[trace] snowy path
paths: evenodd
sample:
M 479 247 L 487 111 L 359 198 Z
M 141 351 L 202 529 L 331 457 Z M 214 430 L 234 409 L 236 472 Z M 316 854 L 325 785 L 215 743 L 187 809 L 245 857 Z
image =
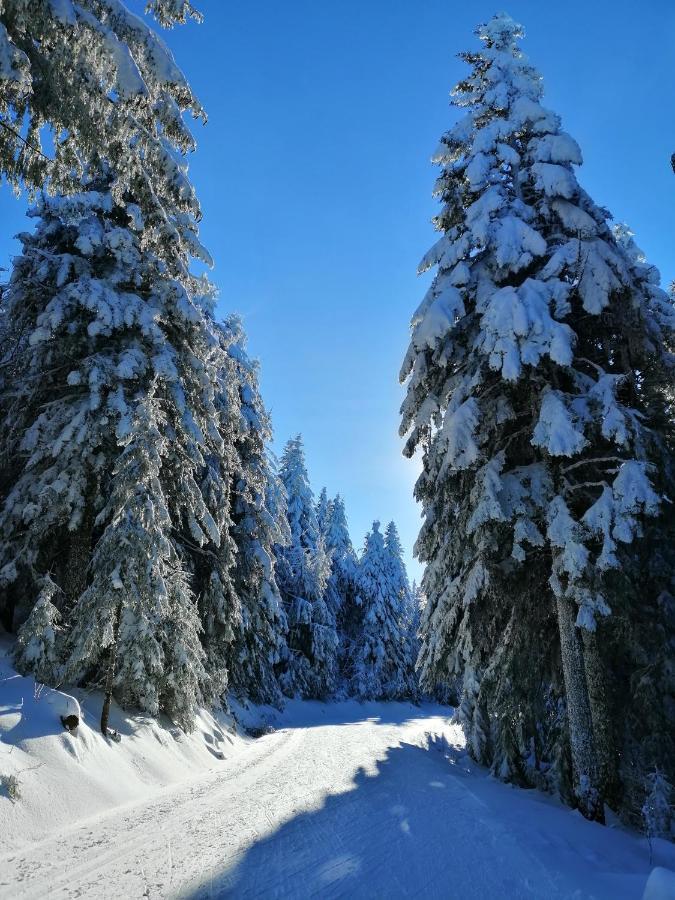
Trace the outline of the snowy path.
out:
M 542 796 L 496 784 L 480 773 L 469 774 L 460 758 L 441 745 L 428 747 L 428 734 L 444 734 L 451 743 L 459 737 L 437 706 L 418 708 L 406 705 L 291 704 L 284 726 L 212 772 L 158 793 L 151 799 L 90 820 L 45 841 L 0 859 L 0 898 L 88 897 L 245 897 L 258 898 L 353 897 L 532 898 L 640 898 L 650 869 L 643 845 L 630 834 L 590 824 Z M 674 866 L 673 858 L 659 861 Z

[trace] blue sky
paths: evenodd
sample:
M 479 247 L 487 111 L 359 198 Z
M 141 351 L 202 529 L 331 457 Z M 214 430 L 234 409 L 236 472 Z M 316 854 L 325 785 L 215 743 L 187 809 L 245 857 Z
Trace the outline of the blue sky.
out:
M 303 432 L 313 486 L 344 494 L 354 542 L 359 546 L 373 518 L 397 520 L 412 575 L 420 575 L 411 553 L 420 518 L 411 496 L 416 466 L 402 458 L 397 430 L 401 390 L 396 376 L 407 344 L 407 324 L 426 287 L 416 273 L 417 263 L 434 239 L 431 152 L 457 114 L 448 106 L 449 90 L 467 69 L 455 53 L 477 46 L 472 29 L 502 7 L 492 3 L 445 0 L 344 0 L 340 2 L 197 0 L 206 23 L 175 29 L 166 37 L 209 114 L 208 125 L 195 127 L 199 147 L 190 166 L 204 209 L 202 236 L 217 263 L 212 275 L 220 290 L 222 311 L 240 311 L 249 334 L 249 351 L 261 361 L 263 394 L 273 417 L 278 449 L 290 434 Z M 580 180 L 594 198 L 631 226 L 651 261 L 661 268 L 665 283 L 674 277 L 675 179 L 668 161 L 675 148 L 675 4 L 670 0 L 568 0 L 564 6 L 524 0 L 505 7 L 528 30 L 523 48 L 544 76 L 546 104 L 557 111 L 585 154 Z M 0 266 L 17 250 L 9 235 L 30 226 L 23 216 L 25 201 L 0 190 Z

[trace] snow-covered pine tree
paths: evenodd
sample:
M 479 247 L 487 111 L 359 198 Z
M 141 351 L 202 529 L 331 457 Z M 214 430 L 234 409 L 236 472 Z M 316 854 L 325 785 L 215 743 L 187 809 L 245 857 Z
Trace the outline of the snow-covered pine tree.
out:
M 323 486 L 316 504 L 316 514 L 318 529 L 327 555 L 330 563 L 330 574 L 325 587 L 323 598 L 329 610 L 337 625 L 341 601 L 336 586 L 336 572 L 331 557 L 331 550 L 328 543 L 328 531 L 332 514 L 333 501 L 328 496 L 327 489 Z
M 41 189 L 47 179 L 51 191 L 63 193 L 79 192 L 82 175 L 106 162 L 116 174 L 111 189 L 116 201 L 129 194 L 143 211 L 147 237 L 152 232 L 158 251 L 172 267 L 172 275 L 187 275 L 186 256 L 209 257 L 196 237 L 200 208 L 182 157 L 195 146 L 182 115 L 186 112 L 205 120 L 205 114 L 166 45 L 144 19 L 130 12 L 121 0 L 4 0 L 0 7 L 0 173 L 16 188 Z M 154 0 L 146 5 L 163 27 L 200 16 L 187 0 Z
M 394 521 L 390 521 L 386 528 L 384 541 L 391 571 L 391 581 L 394 588 L 400 597 L 402 606 L 406 611 L 408 617 L 408 611 L 412 605 L 412 594 L 403 557 L 403 550 L 397 528 Z
M 19 630 L 17 637 L 15 660 L 18 671 L 25 675 L 32 674 L 38 682 L 56 684 L 60 677 L 62 665 L 57 640 L 60 617 L 57 607 L 52 602 L 59 589 L 49 575 L 45 575 L 33 609 L 27 619 Z
M 316 514 L 319 531 L 322 536 L 326 539 L 328 526 L 330 519 L 332 502 L 328 497 L 327 490 L 325 486 L 321 489 L 319 497 L 316 504 Z
M 359 566 L 356 603 L 361 608 L 361 624 L 354 648 L 352 687 L 354 694 L 362 699 L 401 699 L 412 695 L 412 681 L 409 666 L 410 661 L 405 618 L 404 600 L 399 589 L 401 584 L 395 583 L 391 552 L 386 548 L 379 522 L 375 521 L 371 532 L 367 534 Z
M 416 695 L 416 680 L 415 668 L 419 647 L 417 633 L 419 626 L 419 611 L 418 598 L 414 595 L 410 585 L 405 564 L 403 558 L 403 550 L 395 523 L 391 521 L 388 525 L 385 532 L 385 550 L 387 555 L 391 573 L 391 583 L 400 600 L 400 605 L 402 612 L 402 627 L 405 637 L 408 676 L 413 695 Z
M 271 449 L 266 451 L 267 481 L 265 495 L 267 508 L 274 524 L 273 531 L 278 537 L 274 546 L 275 557 L 280 548 L 290 546 L 291 538 L 287 509 L 287 496 L 285 487 L 280 475 L 280 461 Z
M 315 504 L 306 468 L 302 439 L 299 435 L 287 442 L 281 460 L 279 475 L 285 489 L 290 540 L 288 545 L 276 548 L 278 581 L 287 614 L 289 632 L 288 637 L 289 655 L 285 671 L 282 676 L 282 688 L 290 695 L 299 694 L 305 697 L 322 698 L 332 694 L 336 684 L 338 643 L 335 620 L 324 599 L 328 579 L 330 575 L 330 560 L 317 522 Z
M 116 392 L 101 401 L 101 390 L 120 366 L 128 365 L 133 385 L 134 344 L 129 345 L 130 356 L 97 350 L 104 346 L 117 318 L 117 328 L 126 328 L 120 293 L 135 288 L 136 273 L 125 211 L 116 218 L 109 195 L 93 190 L 68 200 L 44 199 L 28 214 L 39 220 L 35 233 L 20 235 L 24 250 L 14 261 L 9 284 L 3 295 L 4 311 L 13 336 L 3 347 L 3 365 L 10 364 L 13 378 L 4 380 L 0 406 L 4 415 L 2 431 L 3 458 L 13 472 L 0 515 L 0 582 L 7 619 L 12 625 L 14 608 L 19 602 L 18 621 L 27 616 L 36 596 L 30 594 L 55 559 L 53 578 L 63 590 L 61 605 L 73 604 L 84 588 L 103 456 L 114 444 L 114 426 L 110 428 L 111 407 L 119 417 Z M 138 296 L 135 311 L 131 305 L 127 313 L 131 320 L 141 317 L 142 301 Z
M 282 699 L 275 670 L 285 657 L 287 623 L 276 578 L 274 548 L 287 542 L 284 506 L 279 511 L 280 491 L 266 448 L 272 436 L 270 421 L 259 392 L 258 364 L 248 357 L 242 323 L 238 317 L 230 316 L 225 325 L 229 340 L 229 355 L 238 392 L 238 418 L 234 445 L 236 453 L 233 482 L 232 535 L 237 549 L 234 579 L 242 614 L 230 655 L 230 687 L 238 694 L 255 702 L 279 705 Z
M 194 709 L 208 678 L 203 666 L 204 653 L 199 640 L 200 625 L 194 596 L 189 585 L 189 575 L 183 564 L 173 538 L 170 505 L 162 484 L 162 470 L 168 450 L 170 427 L 162 409 L 165 397 L 151 389 L 129 414 L 129 429 L 119 437 L 122 450 L 111 474 L 107 501 L 96 521 L 104 528 L 91 556 L 91 581 L 72 611 L 68 642 L 67 674 L 73 679 L 104 675 L 123 704 L 157 715 L 162 710 L 187 731 L 194 727 Z
M 238 459 L 235 441 L 239 431 L 240 403 L 236 365 L 230 353 L 234 336 L 228 329 L 213 321 L 208 321 L 209 331 L 214 342 L 216 383 L 213 400 L 217 416 L 216 423 L 219 439 L 210 445 L 204 456 L 204 465 L 199 486 L 207 509 L 215 525 L 216 542 L 203 534 L 195 533 L 191 521 L 179 536 L 184 555 L 190 558 L 190 567 L 193 577 L 193 589 L 197 596 L 202 629 L 202 642 L 205 652 L 205 665 L 213 696 L 222 697 L 228 689 L 228 671 L 235 635 L 241 626 L 241 609 L 234 572 L 237 561 L 237 548 L 232 533 L 233 477 Z
M 579 147 L 561 128 L 559 118 L 540 104 L 543 83 L 517 46 L 523 29 L 502 13 L 478 29 L 483 49 L 462 55 L 473 71 L 454 90 L 454 103 L 466 113 L 442 139 L 434 160 L 442 167 L 435 191 L 444 205 L 435 222 L 442 236 L 421 263 L 421 271 L 437 266 L 437 273 L 412 322 L 412 340 L 400 375 L 408 384 L 401 429 L 407 435 L 406 454 L 422 449 L 423 469 L 415 490 L 425 515 L 416 553 L 427 565 L 422 587 L 428 600 L 423 622 L 422 674 L 427 687 L 461 673 L 465 679 L 462 716 L 474 755 L 502 777 L 534 782 L 567 733 L 553 724 L 560 697 L 565 697 L 577 801 L 585 816 L 602 818 L 602 791 L 617 760 L 610 725 L 619 717 L 609 708 L 606 668 L 599 635 L 612 607 L 607 589 L 626 557 L 626 547 L 639 540 L 644 517 L 660 514 L 658 473 L 668 452 L 665 386 L 672 383 L 673 311 L 652 270 L 631 258 L 607 225 L 608 216 L 578 185 L 573 167 L 581 163 Z
M 331 563 L 331 572 L 326 591 L 327 603 L 336 620 L 339 644 L 339 669 L 343 680 L 347 685 L 352 675 L 353 647 L 360 623 L 360 610 L 355 602 L 356 596 L 358 569 L 358 560 L 351 541 L 343 498 L 338 494 L 330 503 L 330 513 L 325 531 L 326 547 Z
M 225 689 L 225 656 L 233 638 L 239 612 L 231 576 L 233 564 L 229 494 L 234 455 L 228 405 L 233 396 L 226 349 L 210 315 L 210 286 L 190 273 L 191 257 L 211 262 L 198 240 L 199 207 L 183 157 L 194 145 L 181 114 L 204 115 L 168 49 L 143 19 L 131 14 L 122 2 L 9 0 L 0 6 L 0 171 L 14 185 L 65 192 L 78 191 L 71 201 L 40 201 L 50 219 L 22 258 L 3 303 L 11 377 L 3 379 L 0 411 L 9 426 L 2 452 L 12 476 L 3 481 L 2 554 L 15 548 L 0 576 L 6 585 L 5 621 L 19 598 L 19 622 L 32 605 L 32 587 L 59 548 L 64 606 L 75 604 L 70 664 L 88 678 L 113 669 L 98 656 L 87 660 L 76 650 L 77 604 L 98 574 L 88 569 L 92 547 L 107 532 L 101 510 L 117 515 L 110 503 L 113 475 L 133 422 L 159 420 L 168 431 L 156 480 L 145 486 L 158 509 L 164 507 L 169 517 L 157 520 L 171 546 L 164 556 L 176 570 L 175 589 L 188 598 L 187 578 L 197 592 L 205 624 L 206 672 L 200 672 L 199 694 L 206 700 Z M 186 0 L 154 0 L 146 5 L 164 27 L 199 15 Z M 186 685 L 183 698 L 171 699 L 167 685 L 151 684 L 147 694 L 187 722 L 196 692 Z M 116 606 L 115 627 L 104 632 L 111 648 L 124 647 L 124 610 Z M 53 158 L 48 160 L 40 144 L 42 126 L 52 128 Z M 181 606 L 164 603 L 180 628 Z M 200 626 L 187 623 L 186 642 L 191 643 Z M 122 697 L 122 660 L 114 680 Z M 41 505 L 46 509 L 44 528 L 37 522 Z M 37 297 L 43 276 L 49 290 Z M 164 658 L 170 678 L 171 653 Z
M 191 555 L 195 545 L 206 554 L 215 553 L 220 543 L 220 531 L 201 486 L 209 457 L 227 458 L 215 402 L 221 351 L 206 311 L 146 243 L 143 215 L 134 203 L 116 201 L 107 189 L 92 189 L 66 198 L 43 198 L 32 214 L 39 220 L 34 235 L 22 234 L 23 252 L 16 260 L 3 300 L 8 319 L 23 337 L 13 385 L 6 384 L 0 406 L 5 414 L 2 434 L 10 436 L 18 474 L 0 510 L 0 571 L 5 606 L 18 606 L 19 620 L 29 613 L 41 578 L 49 571 L 64 593 L 65 624 L 72 629 L 69 639 L 70 669 L 87 678 L 99 678 L 107 668 L 116 620 L 121 622 L 116 683 L 118 696 L 152 711 L 163 707 L 187 726 L 196 691 L 192 679 L 181 674 L 186 666 L 198 673 L 201 696 L 209 699 L 219 688 L 205 680 L 194 641 L 199 628 L 187 579 L 194 574 Z M 161 606 L 162 623 L 155 638 L 163 655 L 143 647 L 157 612 L 142 612 L 158 601 L 151 596 L 161 578 L 170 585 Z M 132 494 L 131 481 L 151 513 L 138 509 L 129 523 L 125 497 Z M 113 601 L 114 551 L 130 561 L 117 577 L 122 606 Z M 151 435 L 158 442 L 152 466 L 134 461 Z M 138 639 L 138 652 L 153 661 L 136 669 L 122 655 Z M 140 573 L 144 551 L 155 546 L 158 565 Z M 101 618 L 100 640 L 91 640 L 95 617 Z

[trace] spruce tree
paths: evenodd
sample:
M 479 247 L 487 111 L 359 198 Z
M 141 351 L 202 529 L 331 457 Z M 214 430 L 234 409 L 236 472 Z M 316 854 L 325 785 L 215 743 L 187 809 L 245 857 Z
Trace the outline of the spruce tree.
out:
M 93 671 L 109 677 L 122 704 L 141 709 L 155 716 L 162 710 L 186 730 L 192 730 L 195 705 L 203 696 L 202 689 L 207 680 L 199 638 L 200 626 L 189 578 L 172 536 L 169 503 L 161 484 L 162 466 L 167 453 L 168 425 L 162 411 L 161 398 L 153 394 L 136 405 L 128 436 L 120 440 L 123 448 L 112 472 L 108 500 L 97 519 L 106 525 L 95 547 L 91 561 L 92 580 L 70 614 L 71 626 L 68 635 L 68 675 L 77 679 L 91 676 Z
M 61 674 L 61 660 L 57 639 L 60 628 L 59 623 L 61 616 L 53 600 L 59 589 L 49 575 L 45 575 L 34 606 L 30 614 L 18 632 L 15 655 L 16 667 L 23 675 L 32 674 L 38 682 L 56 684 Z
M 579 187 L 573 167 L 582 163 L 578 145 L 561 128 L 559 118 L 541 105 L 542 81 L 518 48 L 523 29 L 503 13 L 478 29 L 483 49 L 462 55 L 472 71 L 454 90 L 454 103 L 466 113 L 443 137 L 434 159 L 442 168 L 435 190 L 443 205 L 434 223 L 442 235 L 421 263 L 421 270 L 438 267 L 435 277 L 412 322 L 412 339 L 400 376 L 408 383 L 401 432 L 407 435 L 406 454 L 422 449 L 423 471 L 415 490 L 426 515 L 416 550 L 427 566 L 422 586 L 428 601 L 423 620 L 422 675 L 427 688 L 460 675 L 465 683 L 460 713 L 473 754 L 501 777 L 533 783 L 569 741 L 577 804 L 591 818 L 602 818 L 602 796 L 616 763 L 606 658 L 601 649 L 603 630 L 612 611 L 611 586 L 641 535 L 645 518 L 662 515 L 658 475 L 668 454 L 666 385 L 672 382 L 672 310 L 651 269 L 635 261 L 611 232 L 605 212 Z M 552 713 L 563 699 L 568 713 L 564 727 Z
M 235 589 L 241 605 L 241 621 L 236 631 L 229 664 L 231 689 L 241 696 L 259 703 L 281 704 L 281 697 L 276 671 L 285 656 L 287 624 L 275 571 L 274 546 L 286 543 L 285 529 L 277 509 L 280 499 L 273 494 L 279 490 L 266 447 L 272 436 L 270 421 L 259 392 L 257 364 L 248 357 L 242 323 L 235 315 L 226 321 L 225 329 L 229 336 L 229 355 L 238 392 L 238 413 L 235 446 L 236 456 L 233 479 L 232 536 L 237 550 L 234 574 Z
M 345 684 L 349 683 L 352 673 L 354 643 L 360 623 L 360 611 L 355 601 L 357 588 L 358 560 L 349 533 L 344 501 L 339 494 L 330 502 L 330 513 L 326 528 L 326 548 L 331 560 L 331 572 L 326 591 L 327 602 L 336 620 L 339 644 L 339 669 Z
M 204 458 L 199 485 L 207 509 L 214 523 L 217 540 L 204 540 L 204 535 L 195 535 L 192 524 L 179 536 L 184 555 L 188 557 L 193 575 L 193 589 L 197 596 L 202 629 L 202 643 L 206 654 L 205 667 L 211 682 L 211 690 L 214 696 L 222 697 L 229 687 L 228 670 L 236 633 L 241 626 L 242 612 L 235 577 L 238 551 L 233 534 L 234 474 L 239 458 L 235 445 L 240 426 L 240 403 L 237 365 L 231 354 L 235 335 L 227 328 L 209 319 L 205 324 L 214 346 L 215 380 L 213 396 L 218 440 L 210 444 Z
M 327 584 L 330 573 L 330 562 L 317 521 L 314 498 L 309 482 L 301 436 L 288 440 L 282 456 L 279 474 L 285 490 L 290 541 L 287 546 L 277 547 L 278 579 L 287 615 L 289 632 L 288 637 L 289 656 L 282 678 L 283 689 L 290 695 L 300 694 L 305 697 L 324 698 L 334 691 L 336 684 L 338 643 L 335 620 L 324 599 Z
M 241 408 L 236 362 L 228 352 L 234 337 L 214 323 L 209 282 L 191 274 L 191 259 L 211 260 L 198 239 L 199 206 L 183 157 L 194 145 L 182 113 L 204 114 L 168 49 L 148 24 L 117 2 L 37 3 L 9 0 L 0 7 L 0 172 L 15 186 L 71 194 L 67 199 L 40 199 L 35 214 L 40 220 L 36 234 L 21 236 L 25 247 L 2 299 L 3 356 L 0 383 L 2 477 L 0 481 L 0 613 L 11 628 L 27 617 L 48 571 L 55 578 L 70 676 L 105 682 L 108 707 L 113 688 L 119 699 L 154 712 L 162 708 L 188 728 L 195 702 L 211 700 L 225 692 L 234 636 L 241 631 L 241 613 L 234 581 L 236 548 L 232 504 Z M 152 0 L 146 7 L 164 27 L 200 16 L 187 0 Z M 43 126 L 52 128 L 49 160 L 42 144 Z M 150 435 L 159 436 L 156 449 L 145 447 Z M 114 565 L 115 553 L 126 558 L 121 569 Z M 85 620 L 96 623 L 92 640 Z M 138 474 L 136 502 L 131 486 Z
M 132 338 L 111 350 L 108 339 L 115 329 L 122 335 L 135 321 L 139 332 L 145 329 L 158 357 L 165 348 L 152 317 L 143 322 L 144 304 L 140 294 L 138 255 L 128 223 L 138 208 L 114 208 L 109 193 L 92 190 L 67 200 L 44 198 L 30 214 L 39 220 L 34 234 L 22 234 L 23 253 L 14 260 L 10 281 L 3 295 L 4 312 L 11 325 L 12 339 L 3 346 L 3 363 L 11 364 L 12 378 L 3 381 L 1 407 L 4 416 L 2 434 L 3 458 L 14 473 L 0 511 L 0 579 L 9 621 L 15 604 L 20 603 L 19 618 L 25 618 L 32 604 L 31 581 L 38 581 L 56 559 L 55 577 L 67 606 L 76 601 L 85 586 L 95 513 L 100 505 L 101 464 L 114 453 L 116 425 L 127 428 L 128 409 L 124 386 L 134 389 L 135 378 L 148 358 Z M 155 266 L 145 276 L 156 276 Z
M 401 599 L 401 606 L 407 611 L 412 607 L 412 594 L 403 557 L 403 550 L 395 523 L 391 521 L 387 526 L 384 540 L 390 568 L 390 579 L 394 588 Z
M 0 572 L 5 607 L 18 607 L 20 620 L 30 612 L 41 579 L 50 571 L 59 588 L 68 640 L 69 672 L 88 680 L 101 678 L 114 666 L 116 693 L 123 701 L 154 712 L 162 708 L 187 727 L 195 699 L 211 699 L 224 685 L 223 670 L 204 672 L 192 583 L 202 590 L 195 557 L 217 558 L 221 550 L 221 530 L 230 526 L 226 508 L 220 509 L 228 490 L 216 488 L 228 456 L 216 400 L 223 355 L 207 310 L 197 294 L 189 292 L 147 242 L 143 217 L 135 203 L 115 200 L 102 182 L 77 196 L 41 200 L 33 214 L 39 219 L 34 235 L 22 235 L 23 253 L 17 258 L 3 300 L 7 317 L 21 338 L 18 357 L 13 360 L 14 382 L 3 384 L 2 410 L 16 477 L 0 510 Z M 201 283 L 189 280 L 194 291 Z
M 423 610 L 426 605 L 426 600 L 420 586 L 414 579 L 411 586 L 411 602 L 409 616 L 410 642 L 411 644 L 411 657 L 413 660 L 413 667 L 416 667 L 420 646 L 419 634 L 421 621 L 421 617 Z
M 411 589 L 403 557 L 403 550 L 395 523 L 391 521 L 386 528 L 385 537 L 385 549 L 390 570 L 390 579 L 392 586 L 398 597 L 401 610 L 401 627 L 405 640 L 408 679 L 411 685 L 412 693 L 416 695 L 416 684 L 415 667 L 419 645 L 417 634 L 419 623 L 419 599 Z
M 412 695 L 412 683 L 405 617 L 404 601 L 392 562 L 392 552 L 386 548 L 379 522 L 375 521 L 371 532 L 367 535 L 359 566 L 356 603 L 361 612 L 360 626 L 354 648 L 352 684 L 355 695 L 363 699 L 401 699 Z
M 332 501 L 328 498 L 327 489 L 323 486 L 316 504 L 316 510 L 317 524 L 321 535 L 326 539 L 328 527 L 331 515 Z

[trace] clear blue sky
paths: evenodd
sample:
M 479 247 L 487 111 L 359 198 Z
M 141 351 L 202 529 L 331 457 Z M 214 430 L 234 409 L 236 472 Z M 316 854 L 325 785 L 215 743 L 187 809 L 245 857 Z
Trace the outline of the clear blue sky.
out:
M 420 518 L 411 496 L 416 467 L 402 458 L 397 430 L 401 390 L 396 377 L 407 342 L 407 322 L 426 289 L 415 268 L 435 237 L 429 221 L 437 208 L 430 195 L 435 175 L 428 159 L 456 114 L 448 105 L 449 89 L 467 69 L 454 54 L 476 46 L 473 28 L 502 7 L 493 3 L 446 0 L 344 0 L 318 3 L 314 0 L 194 0 L 205 14 L 205 24 L 181 27 L 168 34 L 169 43 L 209 113 L 209 125 L 195 127 L 199 146 L 190 167 L 204 207 L 202 235 L 217 263 L 213 276 L 221 291 L 221 309 L 243 314 L 251 353 L 262 361 L 262 391 L 273 416 L 278 448 L 291 433 L 303 432 L 313 485 L 344 494 L 354 540 L 358 546 L 374 517 L 397 520 L 412 575 L 420 575 L 411 553 Z M 562 115 L 565 128 L 580 142 L 585 160 L 579 179 L 596 200 L 634 228 L 638 241 L 668 281 L 674 277 L 675 179 L 668 161 L 675 148 L 675 6 L 671 0 L 568 0 L 564 5 L 522 0 L 504 8 L 527 27 L 524 49 L 545 77 L 545 103 Z M 23 217 L 24 202 L 0 190 L 0 265 L 17 248 L 8 236 L 29 225 Z

